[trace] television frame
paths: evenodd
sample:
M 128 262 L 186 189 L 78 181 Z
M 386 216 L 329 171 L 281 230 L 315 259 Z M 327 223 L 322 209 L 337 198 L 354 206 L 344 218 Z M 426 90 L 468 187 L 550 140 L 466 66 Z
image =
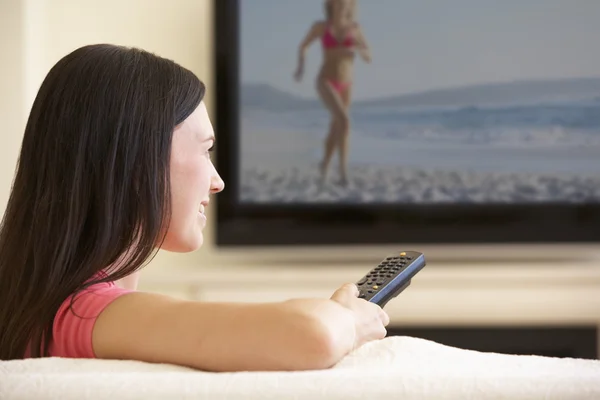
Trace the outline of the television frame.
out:
M 239 87 L 239 0 L 219 0 L 214 3 L 214 85 L 213 94 L 215 102 L 214 124 L 217 137 L 216 156 L 216 167 L 226 183 L 226 189 L 217 196 L 215 245 L 219 248 L 245 247 L 352 246 L 437 246 L 452 248 L 459 246 L 519 246 L 540 245 L 553 248 L 557 245 L 583 245 L 585 249 L 596 248 L 600 238 L 600 204 L 552 203 L 510 204 L 341 204 L 240 204 L 238 200 L 239 107 L 238 103 Z

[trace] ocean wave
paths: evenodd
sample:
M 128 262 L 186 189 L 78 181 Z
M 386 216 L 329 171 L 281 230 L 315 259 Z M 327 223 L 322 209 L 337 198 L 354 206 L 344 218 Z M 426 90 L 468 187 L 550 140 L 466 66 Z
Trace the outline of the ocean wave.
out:
M 489 108 L 470 106 L 452 109 L 408 110 L 371 107 L 367 108 L 353 107 L 351 117 L 353 133 L 361 136 L 418 141 L 439 141 L 444 143 L 461 144 L 513 146 L 600 146 L 600 102 L 574 102 L 563 104 L 550 104 Z M 276 113 L 255 111 L 244 113 L 242 128 L 251 130 L 262 129 L 314 133 L 325 133 L 329 126 L 329 116 L 325 110 L 299 110 L 294 112 Z

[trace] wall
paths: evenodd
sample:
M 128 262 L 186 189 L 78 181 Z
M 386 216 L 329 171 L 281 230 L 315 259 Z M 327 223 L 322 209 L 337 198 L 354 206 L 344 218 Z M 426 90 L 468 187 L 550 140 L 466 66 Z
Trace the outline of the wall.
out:
M 0 0 L 0 52 L 1 56 L 0 69 L 0 120 L 2 128 L 0 151 L 0 210 L 4 210 L 8 197 L 25 121 L 25 111 L 23 107 L 25 74 L 24 69 L 24 33 L 23 28 L 24 8 L 21 2 L 9 0 Z

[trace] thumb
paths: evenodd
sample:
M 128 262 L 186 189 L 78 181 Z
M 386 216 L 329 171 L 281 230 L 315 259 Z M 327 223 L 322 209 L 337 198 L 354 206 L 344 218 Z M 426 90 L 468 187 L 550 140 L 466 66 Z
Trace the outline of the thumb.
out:
M 351 297 L 356 297 L 359 295 L 359 291 L 356 285 L 352 283 L 347 283 L 338 288 L 334 293 L 330 299 L 338 301 L 343 301 Z

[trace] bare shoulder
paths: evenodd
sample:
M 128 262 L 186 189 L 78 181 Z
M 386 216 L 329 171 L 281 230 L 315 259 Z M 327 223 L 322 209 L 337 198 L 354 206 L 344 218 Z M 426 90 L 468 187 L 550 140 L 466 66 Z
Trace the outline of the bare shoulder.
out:
M 318 20 L 314 22 L 313 23 L 311 27 L 311 31 L 316 33 L 320 33 L 324 32 L 327 26 L 327 22 L 323 20 Z

